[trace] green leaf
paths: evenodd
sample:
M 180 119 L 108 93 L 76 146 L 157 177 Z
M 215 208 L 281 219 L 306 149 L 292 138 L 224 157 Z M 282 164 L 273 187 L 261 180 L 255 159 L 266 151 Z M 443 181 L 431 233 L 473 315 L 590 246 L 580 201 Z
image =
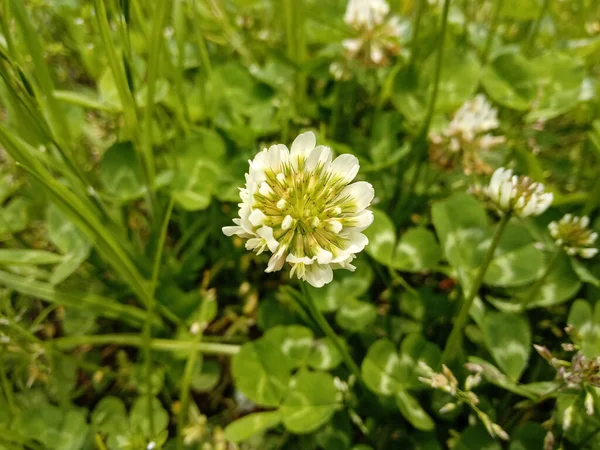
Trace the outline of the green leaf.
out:
M 312 368 L 325 371 L 334 369 L 336 367 L 342 362 L 342 356 L 335 344 L 330 338 L 323 338 L 315 343 L 306 363 Z
M 468 290 L 475 273 L 482 262 L 485 248 L 482 244 L 491 234 L 488 218 L 484 206 L 470 195 L 462 193 L 455 193 L 445 200 L 434 203 L 432 207 L 432 221 L 447 260 L 457 272 L 463 286 L 463 290 Z M 458 215 L 456 211 L 462 212 Z
M 543 3 L 538 0 L 503 0 L 500 16 L 507 19 L 524 20 L 533 20 L 537 18 Z
M 70 409 L 66 412 L 59 436 L 57 441 L 52 444 L 52 448 L 59 450 L 80 450 L 88 446 L 84 445 L 90 436 L 89 429 L 86 418 L 86 410 L 77 408 L 78 409 Z
M 373 271 L 369 263 L 366 259 L 360 257 L 355 264 L 357 268 L 355 272 L 339 271 L 344 273 L 336 274 L 335 280 L 321 288 L 316 288 L 309 286 L 310 293 L 318 309 L 322 311 L 329 312 L 337 310 L 344 302 L 344 300 L 350 297 L 357 298 L 367 292 L 373 280 Z
M 55 264 L 63 261 L 63 256 L 50 252 L 41 250 L 19 249 L 0 249 L 0 265 L 36 265 Z
M 274 345 L 279 347 L 283 354 L 289 358 L 289 366 L 294 368 L 299 367 L 305 363 L 312 349 L 314 335 L 310 329 L 299 325 L 292 325 L 288 326 L 277 326 L 267 331 L 262 339 L 270 342 Z
M 125 405 L 119 397 L 108 396 L 101 399 L 94 409 L 91 415 L 91 422 L 95 430 L 105 434 L 118 434 L 123 433 L 128 429 L 127 416 Z
M 454 450 L 502 450 L 502 446 L 498 441 L 491 437 L 485 428 L 482 424 L 477 424 L 479 425 L 469 427 L 465 429 L 457 440 L 453 449 Z
M 441 249 L 436 240 L 432 232 L 422 227 L 416 227 L 408 230 L 402 235 L 395 250 L 392 263 L 393 267 L 400 270 L 414 272 L 418 272 L 434 268 L 438 263 L 441 258 Z
M 344 329 L 353 332 L 358 332 L 362 331 L 375 322 L 377 314 L 375 306 L 370 303 L 350 298 L 338 309 L 336 315 L 336 321 L 339 326 Z
M 330 420 L 338 406 L 337 393 L 333 378 L 330 374 L 322 372 L 310 372 L 302 369 L 292 380 L 290 384 L 290 389 L 282 403 L 280 409 L 283 421 L 287 429 L 294 433 L 300 434 L 313 432 Z
M 143 176 L 139 156 L 135 151 L 131 142 L 119 142 L 112 145 L 104 154 L 100 167 L 100 176 L 105 189 L 121 201 L 126 202 L 143 196 L 145 192 L 145 187 L 143 183 Z
M 600 355 L 600 302 L 596 302 L 593 312 L 591 305 L 587 301 L 579 299 L 575 301 L 571 307 L 567 321 L 567 324 L 574 327 L 578 335 L 581 339 L 581 348 L 584 355 L 589 358 L 595 358 Z
M 585 78 L 585 66 L 581 60 L 562 53 L 547 53 L 532 60 L 532 65 L 536 70 L 536 75 L 541 95 L 536 101 L 536 108 L 525 117 L 526 122 L 533 122 L 541 119 L 548 120 L 558 116 L 574 108 L 580 101 L 580 91 Z
M 500 367 L 508 376 L 514 380 L 518 380 L 526 366 L 529 357 L 531 346 L 531 331 L 529 323 L 524 317 L 516 315 L 499 312 L 489 312 L 484 319 L 483 328 L 485 342 L 488 349 Z
M 427 340 L 418 333 L 414 333 L 406 336 L 403 340 L 400 346 L 400 362 L 399 379 L 402 383 L 404 389 L 413 388 L 425 388 L 424 384 L 418 380 L 419 375 L 418 366 L 419 361 L 422 361 L 430 367 L 435 368 L 439 365 L 441 358 L 441 351 L 437 345 Z
M 481 68 L 478 57 L 473 52 L 467 51 L 463 48 L 454 47 L 444 50 L 441 73 L 435 107 L 437 112 L 444 113 L 453 112 L 473 96 L 478 86 Z M 434 51 L 428 58 L 423 67 L 424 76 L 426 83 L 429 89 L 433 89 L 437 54 Z
M 434 429 L 435 425 L 432 419 L 423 409 L 415 398 L 403 390 L 397 392 L 395 397 L 397 406 L 404 417 L 417 429 L 425 431 L 429 431 Z
M 532 282 L 543 273 L 544 267 L 544 259 L 541 251 L 536 248 L 535 243 L 531 243 L 521 247 L 502 254 L 494 258 L 490 264 L 484 278 L 485 283 L 489 285 L 503 287 L 511 287 L 524 285 Z
M 362 363 L 361 370 L 365 384 L 374 392 L 381 395 L 392 395 L 404 388 L 401 382 L 402 378 L 400 360 L 397 350 L 394 344 L 387 339 L 380 339 L 373 344 L 369 349 Z
M 523 111 L 528 110 L 536 97 L 537 92 L 536 79 L 534 69 L 531 64 L 525 57 L 518 53 L 504 53 L 495 58 L 490 64 L 486 66 L 482 75 L 482 84 L 491 99 L 500 104 L 507 107 Z
M 374 222 L 365 232 L 369 240 L 369 245 L 365 248 L 368 254 L 380 263 L 403 271 L 418 272 L 435 267 L 441 257 L 441 250 L 433 234 L 427 229 L 420 227 L 412 228 L 404 233 L 397 244 L 395 227 L 384 211 L 374 210 Z
M 176 154 L 177 158 L 177 169 L 172 183 L 173 195 L 178 205 L 189 211 L 197 211 L 207 208 L 210 203 L 211 198 L 217 186 L 218 174 L 222 172 L 224 167 L 225 145 L 219 134 L 209 129 L 196 129 L 196 134 L 181 143 Z
M 578 260 L 574 257 L 570 257 L 571 264 L 574 271 L 582 282 L 591 284 L 596 287 L 600 287 L 600 279 L 593 274 L 582 262 Z
M 377 261 L 385 265 L 391 265 L 396 241 L 395 227 L 391 220 L 384 211 L 373 208 L 374 220 L 371 226 L 366 229 L 364 233 L 369 239 L 369 244 L 366 248 L 367 253 Z
M 581 281 L 574 271 L 570 262 L 570 258 L 565 254 L 560 254 L 552 269 L 535 295 L 533 299 L 527 306 L 529 308 L 542 307 L 546 307 L 562 303 L 570 299 L 578 292 L 581 287 Z M 526 289 L 516 294 L 520 297 L 525 298 L 530 297 L 531 289 Z
M 32 201 L 24 197 L 17 197 L 12 199 L 4 206 L 0 208 L 0 213 L 2 216 L 2 220 L 0 220 L 0 236 L 17 233 L 26 229 L 33 218 L 32 210 L 33 206 Z
M 129 415 L 129 423 L 132 430 L 139 430 L 147 438 L 151 438 L 155 437 L 150 433 L 150 425 L 148 415 L 148 397 L 142 396 L 135 400 Z M 153 406 L 152 410 L 153 414 L 154 430 L 156 434 L 167 428 L 169 421 L 169 415 L 157 398 L 152 398 Z
M 280 347 L 270 340 L 261 338 L 252 342 L 245 343 L 241 348 L 239 353 L 232 360 L 232 372 L 237 388 L 256 403 L 267 406 L 278 406 L 287 391 L 291 375 L 291 368 L 288 364 L 288 359 L 282 351 Z
M 225 429 L 225 435 L 228 440 L 235 443 L 245 440 L 254 435 L 265 431 L 278 425 L 282 419 L 282 415 L 280 411 L 271 411 L 267 412 L 259 412 L 250 414 L 243 417 L 228 425 Z
M 511 441 L 508 450 L 527 450 L 539 448 L 540 450 L 544 445 L 544 441 L 547 431 L 538 423 L 529 422 L 519 425 L 511 434 Z

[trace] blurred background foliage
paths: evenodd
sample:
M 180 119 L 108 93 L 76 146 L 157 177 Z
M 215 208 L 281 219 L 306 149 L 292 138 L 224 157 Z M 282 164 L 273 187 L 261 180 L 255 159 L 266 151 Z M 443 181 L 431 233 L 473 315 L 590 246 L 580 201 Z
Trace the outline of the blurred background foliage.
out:
M 346 0 L 0 0 L 0 449 L 325 449 L 600 449 L 600 347 L 599 264 L 556 252 L 545 226 L 566 212 L 589 215 L 597 231 L 600 200 L 600 6 L 594 0 L 389 0 L 390 16 L 396 17 L 399 33 L 385 42 L 383 58 L 348 53 L 342 42 L 358 36 L 344 21 Z M 352 273 L 337 273 L 331 285 L 309 291 L 361 368 L 360 380 L 349 373 L 336 346 L 298 310 L 298 292 L 286 273 L 263 274 L 267 258 L 245 252 L 242 240 L 225 238 L 220 231 L 234 216 L 249 157 L 272 143 L 288 144 L 303 130 L 314 130 L 320 143 L 360 158 L 362 178 L 376 186 L 375 223 L 367 230 L 371 242 Z M 430 389 L 418 361 L 441 373 L 440 358 L 463 292 L 471 287 L 495 227 L 495 218 L 466 190 L 503 164 L 544 184 L 556 197 L 552 208 L 539 218 L 509 222 L 472 308 L 459 361 L 444 376 L 454 392 Z M 481 92 L 497 108 L 503 142 L 488 151 L 464 147 L 457 153 L 435 143 L 458 109 Z

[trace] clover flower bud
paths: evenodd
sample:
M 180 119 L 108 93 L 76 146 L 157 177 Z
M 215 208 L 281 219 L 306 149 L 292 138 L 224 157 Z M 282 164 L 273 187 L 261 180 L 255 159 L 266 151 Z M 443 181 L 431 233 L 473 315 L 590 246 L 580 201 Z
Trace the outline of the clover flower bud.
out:
M 311 131 L 300 135 L 294 141 L 290 150 L 284 145 L 274 145 L 258 153 L 251 163 L 245 187 L 240 189 L 239 218 L 233 219 L 235 226 L 223 227 L 223 232 L 228 236 L 236 235 L 247 240 L 246 248 L 259 254 L 267 251 L 271 253 L 266 272 L 280 271 L 286 262 L 291 266 L 291 275 L 307 281 L 311 286 L 320 287 L 332 281 L 334 269 L 356 270 L 351 263 L 356 256 L 368 243 L 367 237 L 362 233 L 373 221 L 373 213 L 367 209 L 374 197 L 372 184 L 363 181 L 353 182 L 359 170 L 358 158 L 349 154 L 342 154 L 333 161 L 331 148 L 316 145 L 316 137 Z
M 529 177 L 513 175 L 512 169 L 498 168 L 492 175 L 489 185 L 484 187 L 474 187 L 473 192 L 487 201 L 491 207 L 501 215 L 508 214 L 513 214 L 518 217 L 523 218 L 529 216 L 536 216 L 541 214 L 546 211 L 553 201 L 553 194 L 544 191 L 544 184 L 533 182 Z
M 563 248 L 567 254 L 573 256 L 578 255 L 584 258 L 592 258 L 598 253 L 598 249 L 593 246 L 599 235 L 588 228 L 589 220 L 588 216 L 579 217 L 566 214 L 558 221 L 551 222 L 548 226 L 550 232 L 557 245 Z

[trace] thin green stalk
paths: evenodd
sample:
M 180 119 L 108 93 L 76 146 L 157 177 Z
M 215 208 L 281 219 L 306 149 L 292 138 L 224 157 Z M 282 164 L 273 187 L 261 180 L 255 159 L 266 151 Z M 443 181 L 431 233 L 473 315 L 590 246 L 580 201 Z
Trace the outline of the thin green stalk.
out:
M 152 333 L 152 322 L 156 300 L 155 295 L 160 265 L 161 260 L 168 227 L 174 203 L 173 197 L 171 197 L 162 223 L 153 263 L 149 302 L 147 306 L 147 316 L 143 331 L 143 342 L 144 340 L 143 350 L 145 365 L 145 379 L 147 386 L 147 396 L 148 406 L 147 410 L 150 430 L 150 434 L 154 436 L 154 421 L 153 406 L 152 383 L 151 346 Z
M 295 50 L 296 54 L 295 62 L 299 67 L 296 78 L 297 87 L 295 92 L 297 105 L 301 106 L 305 104 L 305 98 L 307 86 L 307 82 L 306 71 L 303 64 L 307 57 L 306 28 L 305 22 L 306 18 L 306 6 L 304 0 L 295 0 L 293 3 L 294 11 L 293 16 L 294 20 L 295 42 L 296 46 Z
M 548 277 L 551 272 L 554 268 L 562 251 L 560 247 L 557 247 L 555 251 L 552 254 L 544 271 L 540 277 L 536 281 L 532 288 L 530 293 L 522 304 L 524 308 L 534 301 L 540 289 Z
M 450 0 L 444 0 L 444 1 L 440 34 L 438 40 L 438 51 L 436 57 L 435 73 L 434 77 L 433 88 L 431 95 L 425 120 L 422 126 L 418 139 L 426 139 L 432 119 L 434 114 L 441 76 L 442 66 L 444 51 L 446 34 L 449 12 Z
M 56 338 L 52 341 L 55 348 L 60 349 L 70 349 L 78 346 L 87 345 L 118 345 L 139 348 L 144 345 L 144 340 L 137 334 L 105 334 L 97 335 L 71 336 Z M 239 345 L 217 343 L 215 342 L 204 342 L 196 343 L 188 341 L 179 340 L 157 339 L 150 340 L 150 346 L 152 350 L 171 352 L 192 351 L 198 351 L 205 354 L 220 355 L 227 355 L 232 356 L 238 353 L 240 349 Z
M 304 282 L 301 282 L 302 293 L 307 307 L 313 318 L 321 330 L 334 344 L 339 351 L 348 369 L 355 375 L 356 379 L 362 383 L 361 371 L 357 364 L 353 360 L 346 347 L 340 342 L 339 338 L 319 309 L 317 307 Z
M 480 289 L 486 272 L 491 262 L 502 235 L 510 219 L 511 215 L 506 213 L 501 219 L 497 226 L 489 247 L 480 266 L 477 274 L 470 291 L 464 300 L 458 315 L 456 319 L 442 355 L 442 362 L 447 363 L 452 360 L 460 349 L 463 329 L 467 321 L 472 304 Z
M 409 63 L 409 67 L 413 67 L 415 63 L 418 53 L 418 47 L 416 44 L 420 29 L 422 19 L 426 6 L 426 0 L 416 0 L 416 10 L 414 19 L 413 32 L 410 48 L 411 48 L 411 53 Z
M 523 53 L 528 54 L 533 50 L 537 36 L 538 35 L 542 20 L 548 9 L 550 4 L 550 0 L 543 0 L 543 3 L 532 29 L 530 34 L 524 45 Z
M 174 20 L 175 37 L 177 46 L 177 66 L 175 72 L 175 84 L 180 106 L 176 110 L 180 124 L 186 136 L 190 134 L 190 125 L 191 121 L 185 91 L 185 69 L 184 65 L 185 59 L 185 45 L 187 36 L 187 25 L 184 0 L 175 0 L 173 16 Z
M 146 106 L 143 119 L 143 129 L 142 138 L 143 148 L 151 192 L 154 192 L 154 183 L 155 173 L 154 158 L 152 149 L 153 123 L 154 100 L 162 47 L 163 37 L 163 31 L 170 5 L 170 0 L 162 0 L 157 2 L 152 20 L 152 24 L 148 52 L 149 56 L 147 76 L 147 91 Z
M 192 27 L 195 32 L 196 42 L 197 40 L 198 50 L 199 54 L 202 65 L 209 79 L 212 75 L 212 66 L 209 55 L 207 46 L 203 35 L 202 30 L 199 25 L 201 21 L 200 20 L 199 5 L 198 7 L 199 2 L 191 2 L 192 13 L 193 19 L 194 17 L 195 26 Z
M 198 369 L 196 362 L 198 358 L 199 352 L 193 351 L 188 354 L 180 391 L 180 410 L 176 430 L 176 450 L 183 450 L 184 446 L 183 437 L 183 428 L 189 412 L 189 401 L 190 387 L 194 370 L 202 371 L 202 358 L 200 361 L 200 366 Z M 214 298 L 206 293 L 203 297 L 201 306 L 196 320 L 199 328 L 192 341 L 197 344 L 201 342 L 203 337 L 203 333 L 207 325 L 206 319 L 209 302 L 214 302 Z
M 17 410 L 15 402 L 14 395 L 11 384 L 6 374 L 6 364 L 0 364 L 0 381 L 8 407 L 8 408 L 11 413 L 14 418 Z
M 294 6 L 295 0 L 284 0 L 283 3 L 284 13 L 285 27 L 285 31 L 287 46 L 287 56 L 291 61 L 295 61 L 297 56 L 296 47 L 296 41 L 294 25 Z
M 490 28 L 485 45 L 482 57 L 482 62 L 484 65 L 487 63 L 492 47 L 494 39 L 496 35 L 498 26 L 499 24 L 500 14 L 502 10 L 504 0 L 496 0 L 495 7 Z

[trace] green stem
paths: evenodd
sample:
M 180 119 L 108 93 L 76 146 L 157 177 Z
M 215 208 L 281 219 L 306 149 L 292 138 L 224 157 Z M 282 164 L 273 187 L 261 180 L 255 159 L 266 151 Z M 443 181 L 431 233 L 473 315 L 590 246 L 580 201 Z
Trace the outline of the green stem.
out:
M 414 28 L 413 35 L 411 41 L 411 53 L 409 63 L 409 67 L 413 67 L 415 63 L 417 56 L 418 52 L 417 51 L 418 47 L 416 44 L 420 29 L 421 21 L 423 14 L 425 10 L 426 0 L 416 0 L 416 11 L 414 21 L 413 30 Z
M 188 356 L 185 367 L 179 396 L 180 400 L 180 410 L 176 430 L 176 450 L 184 450 L 183 433 L 183 428 L 189 412 L 189 398 L 191 381 L 195 369 L 200 373 L 202 369 L 202 359 L 198 368 L 196 363 L 199 353 L 198 351 L 191 351 Z M 197 344 L 201 342 L 203 336 L 203 332 L 207 325 L 206 321 L 208 304 L 215 299 L 206 293 L 203 297 L 201 306 L 198 313 L 197 322 L 199 329 L 192 342 Z
M 511 215 L 506 213 L 502 218 L 498 224 L 479 270 L 469 293 L 465 298 L 458 315 L 455 321 L 442 356 L 442 362 L 446 363 L 452 360 L 456 356 L 461 344 L 462 332 L 469 316 L 469 313 L 474 300 L 478 293 L 483 281 L 487 269 L 493 258 L 494 253 L 499 243 L 501 237 L 510 219 Z
M 540 277 L 536 281 L 532 288 L 530 293 L 526 299 L 523 303 L 523 307 L 525 308 L 534 301 L 540 289 L 544 283 L 555 266 L 561 251 L 560 247 L 557 247 L 553 254 L 552 254 L 544 271 Z
M 199 2 L 191 2 L 193 6 L 191 6 L 195 24 L 192 28 L 194 29 L 200 58 L 203 67 L 208 77 L 210 78 L 212 74 L 212 67 L 208 50 L 202 31 L 199 25 L 200 21 L 200 14 L 198 9 Z
M 444 0 L 441 28 L 438 44 L 438 51 L 436 57 L 435 73 L 432 93 L 428 107 L 427 115 L 420 132 L 419 138 L 426 139 L 433 115 L 435 110 L 435 106 L 438 93 L 441 76 L 443 58 L 447 25 L 449 13 L 450 0 Z
M 68 349 L 79 346 L 88 345 L 119 345 L 139 348 L 144 345 L 144 341 L 138 334 L 105 334 L 101 335 L 70 336 L 57 338 L 52 341 L 55 348 L 60 349 Z M 196 343 L 188 341 L 179 340 L 157 339 L 150 340 L 150 348 L 154 350 L 171 352 L 192 351 L 199 351 L 205 354 L 222 355 L 227 355 L 231 356 L 237 354 L 240 349 L 239 345 L 217 343 L 215 342 L 204 342 Z
M 151 284 L 146 320 L 143 329 L 143 350 L 145 365 L 145 381 L 147 385 L 147 396 L 148 406 L 147 410 L 149 423 L 150 433 L 153 437 L 155 430 L 153 408 L 151 351 L 152 325 L 156 300 L 154 295 L 156 290 L 160 265 L 162 258 L 164 244 L 174 202 L 173 198 L 171 197 L 162 223 L 153 263 Z
M 301 282 L 302 293 L 304 297 L 306 305 L 313 318 L 321 330 L 334 344 L 339 351 L 347 367 L 355 376 L 358 381 L 362 382 L 361 372 L 359 367 L 354 361 L 345 346 L 340 342 L 339 338 L 322 313 L 317 307 L 304 282 Z
M 482 61 L 484 65 L 487 63 L 492 47 L 493 41 L 496 35 L 497 30 L 499 23 L 500 15 L 503 5 L 503 0 L 496 0 L 495 7 L 490 28 L 485 45 L 482 57 Z
M 525 41 L 524 52 L 525 54 L 529 54 L 533 50 L 538 33 L 544 16 L 549 8 L 550 0 L 544 0 L 541 8 L 534 24 L 531 32 L 526 42 Z

